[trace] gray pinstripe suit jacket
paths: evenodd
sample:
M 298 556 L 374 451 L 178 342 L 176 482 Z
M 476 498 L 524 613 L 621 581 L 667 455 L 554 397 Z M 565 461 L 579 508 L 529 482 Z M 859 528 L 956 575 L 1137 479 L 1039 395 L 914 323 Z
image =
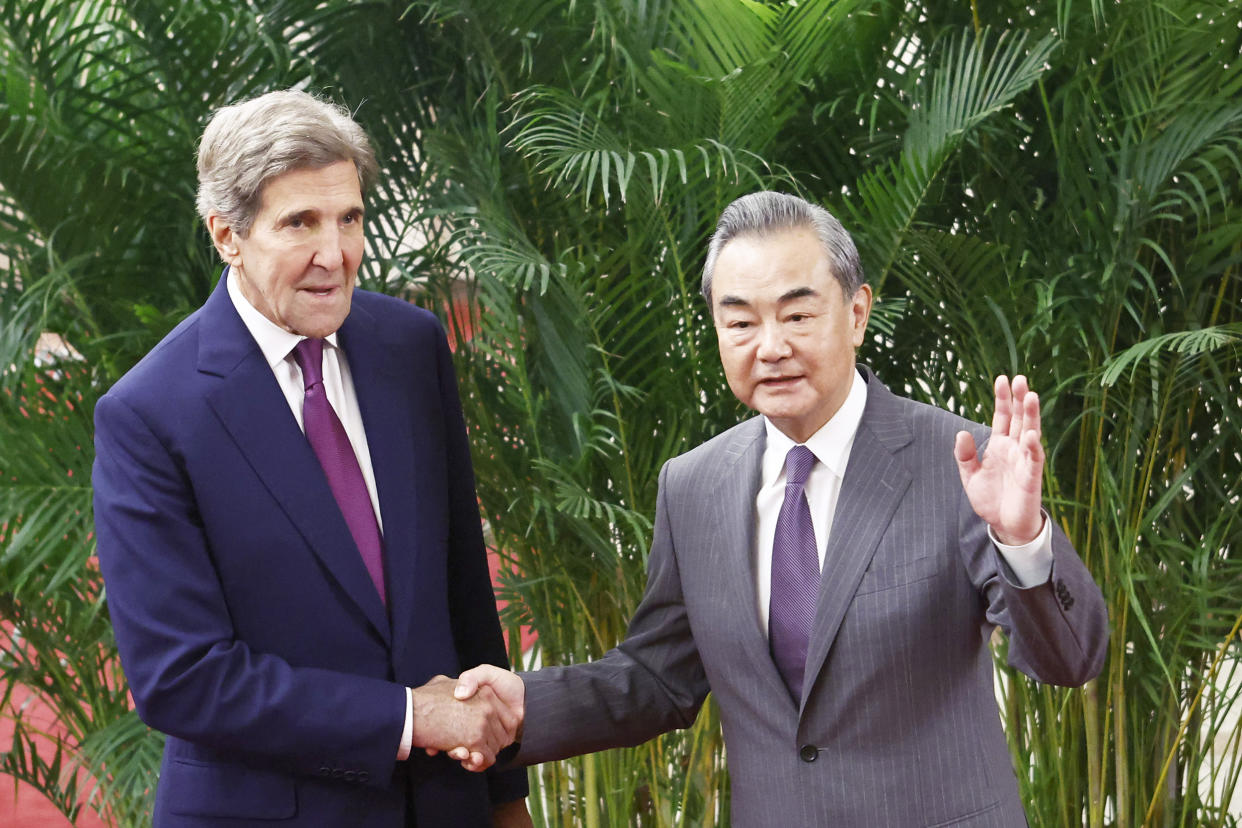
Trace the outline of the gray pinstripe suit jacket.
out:
M 1041 681 L 1079 685 L 1101 671 L 1108 635 L 1106 611 L 1100 591 L 1059 528 L 1053 531 L 1054 566 L 1050 582 L 1027 590 L 1016 587 L 964 494 L 952 455 L 954 433 L 966 427 L 983 439 L 988 430 L 946 412 L 893 395 L 864 368 L 869 387 L 866 409 L 854 442 L 830 537 L 801 703 L 792 701 L 774 665 L 757 617 L 753 555 L 754 509 L 765 437 L 761 418 L 753 418 L 666 464 L 662 471 L 647 589 L 624 642 L 596 662 L 521 674 L 526 683 L 526 725 L 517 763 L 529 764 L 612 747 L 637 744 L 665 731 L 691 725 L 709 689 L 718 700 L 731 775 L 734 826 L 1022 826 L 1026 824 L 997 710 L 988 637 L 997 624 L 1009 635 L 1009 663 Z

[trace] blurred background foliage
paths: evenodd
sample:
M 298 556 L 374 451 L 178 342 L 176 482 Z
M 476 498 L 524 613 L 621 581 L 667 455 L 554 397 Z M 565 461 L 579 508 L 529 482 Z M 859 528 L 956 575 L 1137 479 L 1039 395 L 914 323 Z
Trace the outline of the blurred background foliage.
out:
M 220 270 L 193 208 L 195 140 L 213 107 L 276 88 L 301 86 L 348 105 L 373 136 L 385 175 L 370 199 L 364 286 L 406 296 L 441 312 L 456 348 L 483 509 L 502 557 L 506 625 L 539 634 L 532 657 L 547 665 L 595 658 L 618 641 L 642 590 L 658 469 L 664 461 L 746 416 L 725 386 L 698 281 L 706 239 L 720 210 L 736 196 L 763 187 L 793 191 L 829 207 L 855 235 L 879 301 L 861 358 L 893 389 L 986 421 L 992 375 L 1023 370 L 1044 398 L 1048 504 L 1102 584 L 1114 626 L 1106 674 L 1080 691 L 1043 687 L 1002 668 L 997 691 L 1032 826 L 1235 826 L 1242 751 L 1238 714 L 1242 565 L 1238 501 L 1242 493 L 1242 2 L 1184 0 L 978 2 L 847 0 L 372 0 L 0 0 L 0 713 L 16 727 L 12 745 L 0 745 L 0 771 L 30 783 L 71 817 L 87 806 L 117 825 L 145 825 L 161 744 L 130 712 L 93 553 L 89 476 L 93 401 L 209 291 Z M 710 703 L 692 729 L 642 745 L 531 769 L 536 825 L 728 825 L 727 769 L 716 714 Z M 13 693 L 23 685 L 59 720 L 50 743 Z

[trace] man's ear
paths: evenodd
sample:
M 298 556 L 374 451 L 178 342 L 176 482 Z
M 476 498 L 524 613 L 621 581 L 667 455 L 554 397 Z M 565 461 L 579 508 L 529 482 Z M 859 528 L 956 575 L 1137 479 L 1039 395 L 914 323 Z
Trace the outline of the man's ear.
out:
M 238 235 L 227 221 L 218 214 L 211 212 L 206 216 L 206 224 L 214 245 L 223 261 L 231 266 L 238 266 L 242 262 L 238 245 Z
M 862 345 L 873 299 L 871 287 L 864 282 L 849 301 L 849 307 L 853 344 L 855 348 Z

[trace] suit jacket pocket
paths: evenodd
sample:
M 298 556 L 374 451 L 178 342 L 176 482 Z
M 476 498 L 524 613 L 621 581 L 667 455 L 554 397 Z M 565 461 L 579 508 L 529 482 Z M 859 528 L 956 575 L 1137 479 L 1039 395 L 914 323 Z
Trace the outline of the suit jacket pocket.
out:
M 160 784 L 175 792 L 170 808 L 171 812 L 179 815 L 205 817 L 244 818 L 264 820 L 288 819 L 296 815 L 297 806 L 294 780 L 283 774 L 236 765 L 202 762 L 175 758 L 168 766 Z
M 855 595 L 877 592 L 914 583 L 934 577 L 937 573 L 939 560 L 937 556 L 931 555 L 894 565 L 874 567 L 865 572 Z

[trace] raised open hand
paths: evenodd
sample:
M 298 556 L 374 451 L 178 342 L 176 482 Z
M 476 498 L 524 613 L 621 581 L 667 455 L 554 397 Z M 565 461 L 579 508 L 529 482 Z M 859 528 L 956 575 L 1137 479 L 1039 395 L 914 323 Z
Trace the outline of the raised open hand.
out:
M 1042 474 L 1045 456 L 1041 443 L 1040 408 L 1038 395 L 1029 389 L 1025 376 L 1015 375 L 1011 386 L 1007 376 L 998 376 L 994 385 L 995 405 L 991 434 L 983 458 L 979 458 L 973 437 L 966 431 L 957 432 L 954 452 L 963 486 L 973 509 L 991 528 L 998 541 L 1009 545 L 1021 545 L 1034 540 L 1042 529 L 1041 498 Z

